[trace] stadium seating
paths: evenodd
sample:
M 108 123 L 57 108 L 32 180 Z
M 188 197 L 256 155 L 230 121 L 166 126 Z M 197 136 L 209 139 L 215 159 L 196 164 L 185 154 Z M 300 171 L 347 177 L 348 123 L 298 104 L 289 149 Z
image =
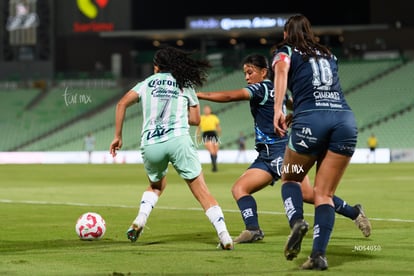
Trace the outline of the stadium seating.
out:
M 29 103 L 36 98 L 39 92 L 37 89 L 12 89 L 4 88 L 0 90 L 0 103 L 1 115 L 0 120 L 1 134 L 0 150 L 7 150 L 17 143 L 24 141 L 24 137 L 27 136 L 26 130 L 30 122 L 25 121 L 24 117 L 25 110 Z
M 60 131 L 71 124 L 80 122 L 82 117 L 93 114 L 101 105 L 119 95 L 118 89 L 109 88 L 105 89 L 88 89 L 82 88 L 70 89 L 54 88 L 47 92 L 38 92 L 32 89 L 27 91 L 21 90 L 17 90 L 1 93 L 2 97 L 8 101 L 15 104 L 6 106 L 8 120 L 4 120 L 4 123 L 7 127 L 10 139 L 5 143 L 1 142 L 0 150 L 4 151 L 17 150 L 26 150 L 25 147 L 44 140 L 45 139 L 53 139 L 51 134 Z M 38 95 L 38 93 L 48 93 L 39 102 L 30 108 L 26 108 L 32 99 Z M 25 97 L 30 91 L 33 95 L 32 98 Z M 27 98 L 27 102 L 22 102 Z M 17 105 L 16 109 L 12 108 Z
M 115 104 L 125 91 L 118 87 L 109 87 L 97 89 L 76 87 L 69 91 L 57 85 L 35 104 L 31 105 L 39 96 L 39 89 L 0 88 L 2 115 L 1 119 L 2 135 L 0 142 L 0 151 L 77 151 L 83 149 L 83 140 L 88 132 L 92 132 L 96 138 L 96 150 L 107 150 L 113 138 Z M 339 71 L 348 102 L 356 114 L 358 126 L 360 130 L 357 147 L 366 147 L 366 139 L 371 132 L 375 133 L 379 140 L 381 147 L 396 148 L 414 148 L 412 121 L 414 117 L 414 95 L 411 91 L 413 86 L 412 75 L 414 68 L 414 61 L 406 62 L 402 59 L 341 62 Z M 237 149 L 237 140 L 240 130 L 247 135 L 247 148 L 254 148 L 253 122 L 248 102 L 220 103 L 201 101 L 201 105 L 209 104 L 220 118 L 223 131 L 221 142 L 223 149 Z M 244 76 L 239 69 L 227 70 L 222 69 L 212 72 L 206 85 L 199 90 L 204 91 L 214 91 L 240 88 L 245 86 Z M 127 111 L 124 132 L 124 150 L 135 150 L 139 148 L 141 123 L 141 107 L 137 105 Z M 191 132 L 195 134 L 195 127 L 191 127 Z

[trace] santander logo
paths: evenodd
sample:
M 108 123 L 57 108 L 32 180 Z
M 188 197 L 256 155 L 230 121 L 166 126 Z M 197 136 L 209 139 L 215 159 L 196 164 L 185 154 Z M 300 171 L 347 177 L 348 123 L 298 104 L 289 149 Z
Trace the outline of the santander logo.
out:
M 113 21 L 105 22 L 99 21 L 95 21 L 98 15 L 100 9 L 104 9 L 108 4 L 109 0 L 76 0 L 77 7 L 84 16 L 85 16 L 92 21 L 85 23 L 77 22 L 73 22 L 73 31 L 76 33 L 95 32 L 112 31 L 116 28 Z
M 99 11 L 98 8 L 102 9 L 106 7 L 109 1 L 110 0 L 77 0 L 77 4 L 78 8 L 82 13 L 82 14 L 91 19 L 93 19 L 97 17 Z

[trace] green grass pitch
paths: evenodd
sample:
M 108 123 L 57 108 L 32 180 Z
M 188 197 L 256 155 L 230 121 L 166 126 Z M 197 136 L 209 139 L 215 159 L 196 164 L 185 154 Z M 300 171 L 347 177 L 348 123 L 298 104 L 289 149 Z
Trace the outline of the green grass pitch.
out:
M 265 240 L 250 244 L 236 244 L 234 251 L 224 251 L 217 248 L 218 240 L 214 229 L 184 182 L 179 178 L 174 170 L 170 168 L 167 188 L 152 212 L 142 236 L 133 245 L 126 237 L 126 231 L 136 214 L 141 195 L 148 185 L 142 164 L 73 165 L 0 165 L 0 275 L 227 275 L 315 275 L 321 272 L 303 271 L 298 269 L 310 253 L 312 242 L 312 229 L 305 237 L 302 244 L 302 251 L 294 261 L 285 261 L 283 254 L 283 247 L 289 232 L 280 195 L 280 182 L 254 194 L 258 204 L 260 224 L 265 233 Z M 365 238 L 351 220 L 337 215 L 327 254 L 329 269 L 323 273 L 329 275 L 413 275 L 413 260 L 414 206 L 412 198 L 414 194 L 414 163 L 393 163 L 389 164 L 351 164 L 345 174 L 336 194 L 352 205 L 361 202 L 372 224 L 373 230 L 370 238 Z M 244 226 L 236 204 L 231 195 L 231 187 L 248 165 L 220 164 L 218 173 L 211 173 L 209 164 L 205 164 L 204 169 L 209 188 L 221 205 L 231 236 L 237 236 Z M 86 211 L 93 211 L 102 215 L 106 221 L 107 229 L 104 238 L 98 241 L 82 241 L 76 236 L 75 225 L 77 218 Z M 305 205 L 305 217 L 313 225 L 313 205 Z

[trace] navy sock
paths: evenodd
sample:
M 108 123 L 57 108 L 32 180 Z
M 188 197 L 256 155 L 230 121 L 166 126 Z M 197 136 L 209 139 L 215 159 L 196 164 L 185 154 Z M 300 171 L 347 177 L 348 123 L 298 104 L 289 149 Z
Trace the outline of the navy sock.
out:
M 340 198 L 334 195 L 333 200 L 335 208 L 335 212 L 351 219 L 354 220 L 359 214 L 358 210 L 352 206 L 348 205 L 345 201 Z
M 211 159 L 213 167 L 214 168 L 216 168 L 217 164 L 217 155 L 212 155 L 211 153 L 210 157 L 211 155 Z
M 330 239 L 335 220 L 335 212 L 334 207 L 328 204 L 324 204 L 315 208 L 314 226 L 313 233 L 313 245 L 311 257 L 315 257 L 317 253 L 324 255 L 326 254 L 326 250 Z
M 247 230 L 256 230 L 260 229 L 259 227 L 257 209 L 257 205 L 255 199 L 250 195 L 246 195 L 248 196 L 244 196 L 237 201 L 237 204 L 239 208 L 244 222 Z
M 295 182 L 287 182 L 281 185 L 281 194 L 284 205 L 286 215 L 289 221 L 290 228 L 292 228 L 296 220 L 303 219 L 303 198 L 301 188 L 299 184 Z

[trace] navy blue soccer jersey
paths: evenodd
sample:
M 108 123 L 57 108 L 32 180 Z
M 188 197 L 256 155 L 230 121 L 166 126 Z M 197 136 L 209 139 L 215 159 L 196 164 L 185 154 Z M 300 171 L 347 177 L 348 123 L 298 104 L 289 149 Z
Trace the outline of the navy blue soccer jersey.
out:
M 280 55 L 288 55 L 290 58 L 290 68 L 288 76 L 288 89 L 292 92 L 294 114 L 305 111 L 314 110 L 351 110 L 345 99 L 339 80 L 337 60 L 333 54 L 330 59 L 321 57 L 317 59 L 310 57 L 306 62 L 299 51 L 288 46 L 283 46 L 275 52 L 274 62 L 282 58 Z
M 255 144 L 273 144 L 282 142 L 285 143 L 287 142 L 287 135 L 281 138 L 275 133 L 273 124 L 274 112 L 274 87 L 272 81 L 268 80 L 264 80 L 264 81 L 253 84 L 249 84 L 246 88 L 250 95 L 250 107 L 251 113 L 254 119 L 255 137 Z M 286 114 L 286 107 L 283 108 Z

